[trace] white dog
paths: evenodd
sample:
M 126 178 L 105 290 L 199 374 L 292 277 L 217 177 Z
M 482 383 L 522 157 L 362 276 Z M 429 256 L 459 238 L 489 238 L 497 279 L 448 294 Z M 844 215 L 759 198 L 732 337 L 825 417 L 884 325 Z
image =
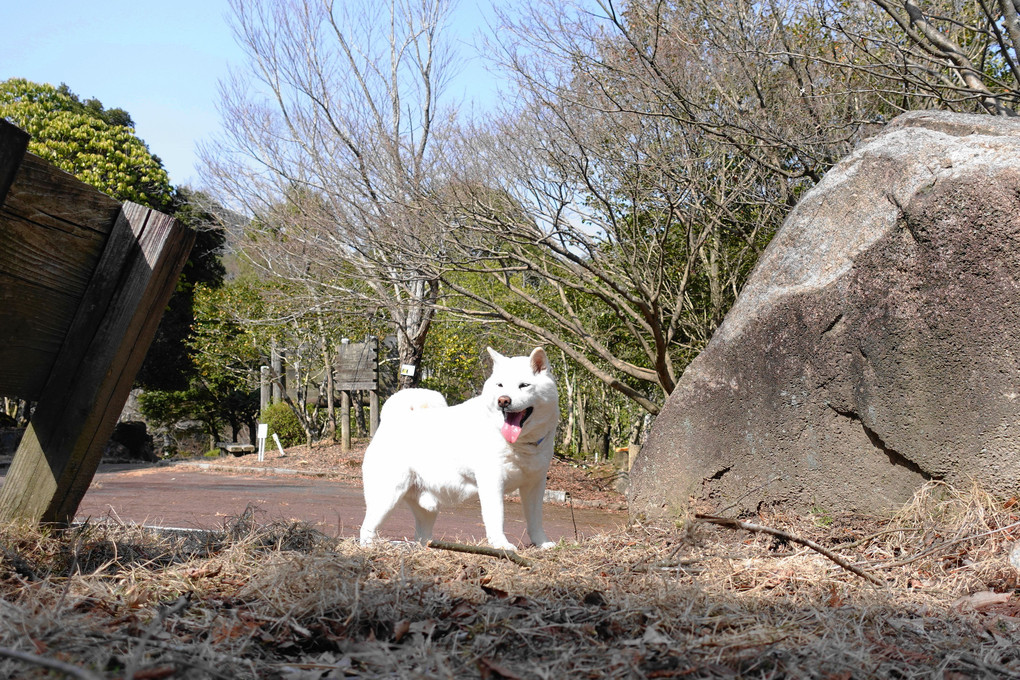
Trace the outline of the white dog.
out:
M 530 541 L 543 549 L 553 546 L 543 530 L 542 505 L 548 468 L 552 457 L 558 418 L 558 400 L 556 387 L 545 350 L 537 347 L 529 356 L 505 357 L 489 348 L 493 363 L 492 375 L 486 380 L 481 395 L 456 406 L 387 412 L 366 452 L 363 467 L 366 514 L 359 537 L 363 545 L 376 539 L 378 528 L 401 500 L 407 502 L 415 517 L 416 539 L 424 544 L 430 539 L 439 509 L 478 495 L 488 542 L 495 548 L 516 550 L 504 534 L 504 494 L 519 488 Z

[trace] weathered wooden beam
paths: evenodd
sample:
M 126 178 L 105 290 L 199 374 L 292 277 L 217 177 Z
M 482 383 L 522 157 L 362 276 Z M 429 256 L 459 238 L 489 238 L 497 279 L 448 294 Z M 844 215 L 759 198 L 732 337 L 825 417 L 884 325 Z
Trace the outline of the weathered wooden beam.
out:
M 29 135 L 24 131 L 10 123 L 0 118 L 0 207 L 4 204 L 7 193 L 18 172 L 22 159 L 26 153 L 29 140 Z
M 97 469 L 102 452 L 126 400 L 132 384 L 194 242 L 195 234 L 172 218 L 139 205 L 126 203 L 118 216 L 40 394 L 38 404 L 0 491 L 0 520 L 16 519 L 64 525 L 69 524 Z
M 0 372 L 0 395 L 38 400 L 71 324 L 79 308 L 121 209 L 121 203 L 31 154 L 25 154 L 0 212 Z

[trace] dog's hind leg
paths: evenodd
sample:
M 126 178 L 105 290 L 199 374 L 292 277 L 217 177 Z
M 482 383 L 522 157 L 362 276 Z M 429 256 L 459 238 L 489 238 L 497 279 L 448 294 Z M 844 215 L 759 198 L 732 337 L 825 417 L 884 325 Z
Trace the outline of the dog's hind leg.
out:
M 366 479 L 365 489 L 366 513 L 360 532 L 360 543 L 364 546 L 369 544 L 378 538 L 378 530 L 381 525 L 392 512 L 403 497 L 406 492 L 406 487 L 389 488 L 384 484 L 376 484 L 370 485 Z

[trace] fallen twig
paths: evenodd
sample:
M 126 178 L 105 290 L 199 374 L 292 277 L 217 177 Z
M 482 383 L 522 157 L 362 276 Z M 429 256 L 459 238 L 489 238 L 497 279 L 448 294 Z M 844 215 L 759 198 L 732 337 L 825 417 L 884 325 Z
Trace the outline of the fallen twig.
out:
M 922 527 L 898 527 L 879 531 L 852 542 L 840 544 L 840 547 L 845 550 L 856 548 L 882 536 L 897 533 L 902 533 L 923 531 Z
M 100 676 L 94 674 L 84 669 L 69 663 L 44 657 L 27 652 L 4 647 L 0 647 L 0 655 L 57 671 L 81 680 L 101 680 Z
M 576 521 L 574 515 L 574 511 L 572 495 L 569 492 L 565 494 L 569 504 L 575 539 L 575 542 L 579 541 Z
M 852 564 L 838 555 L 813 541 L 793 535 L 787 532 L 777 529 L 733 519 L 702 514 L 696 514 L 695 518 L 703 521 L 733 529 L 740 529 L 752 532 L 768 534 L 803 545 L 821 554 L 843 568 L 863 578 L 876 585 L 884 585 L 883 581 L 875 576 Z
M 427 545 L 429 548 L 489 556 L 499 558 L 507 559 L 521 566 L 528 567 L 532 566 L 531 561 L 521 556 L 514 551 L 510 550 L 496 549 L 483 546 L 476 546 L 458 543 L 435 540 L 430 540 Z
M 970 535 L 938 544 L 925 551 L 905 559 L 887 563 L 879 562 L 872 563 L 870 566 L 883 569 L 896 568 L 907 565 L 944 550 L 952 546 L 972 540 L 1007 531 L 1020 526 L 1020 522 L 1015 522 L 999 528 L 976 534 Z

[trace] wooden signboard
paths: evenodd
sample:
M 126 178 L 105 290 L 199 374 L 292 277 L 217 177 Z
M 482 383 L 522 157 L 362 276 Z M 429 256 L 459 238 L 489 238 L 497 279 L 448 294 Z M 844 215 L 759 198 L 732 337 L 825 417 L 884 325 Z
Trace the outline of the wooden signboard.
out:
M 333 363 L 334 377 L 334 388 L 337 393 L 356 391 L 365 391 L 372 392 L 378 390 L 378 339 L 370 339 L 360 343 L 341 342 Z M 323 406 L 326 402 L 327 383 L 324 369 L 320 368 L 308 376 L 307 372 L 297 370 L 292 354 L 299 353 L 307 357 L 308 351 L 304 346 L 295 351 L 279 349 L 280 354 L 287 357 L 282 367 L 287 394 L 292 400 L 297 401 L 299 389 L 305 390 L 304 398 L 306 403 L 318 403 Z
M 345 339 L 341 343 L 333 363 L 335 400 L 339 395 L 339 407 L 342 451 L 348 451 L 351 444 L 350 429 L 351 391 L 365 391 L 369 393 L 369 433 L 374 436 L 379 421 L 378 369 L 379 343 L 378 338 L 370 338 L 360 343 L 351 343 Z M 283 373 L 287 396 L 296 403 L 303 397 L 304 403 L 325 406 L 329 403 L 325 370 L 320 370 L 312 375 L 300 375 L 292 358 L 284 368 L 282 359 L 278 371 Z M 268 404 L 269 393 L 268 382 L 272 370 L 268 367 L 262 367 L 263 388 L 262 393 L 262 409 Z M 286 354 L 285 349 L 274 350 L 274 358 Z M 295 354 L 307 354 L 306 348 L 300 347 Z M 278 400 L 274 394 L 273 401 Z
M 341 343 L 335 363 L 335 383 L 337 391 L 374 391 L 378 389 L 378 355 L 379 349 L 378 340 L 372 339 L 359 343 Z

